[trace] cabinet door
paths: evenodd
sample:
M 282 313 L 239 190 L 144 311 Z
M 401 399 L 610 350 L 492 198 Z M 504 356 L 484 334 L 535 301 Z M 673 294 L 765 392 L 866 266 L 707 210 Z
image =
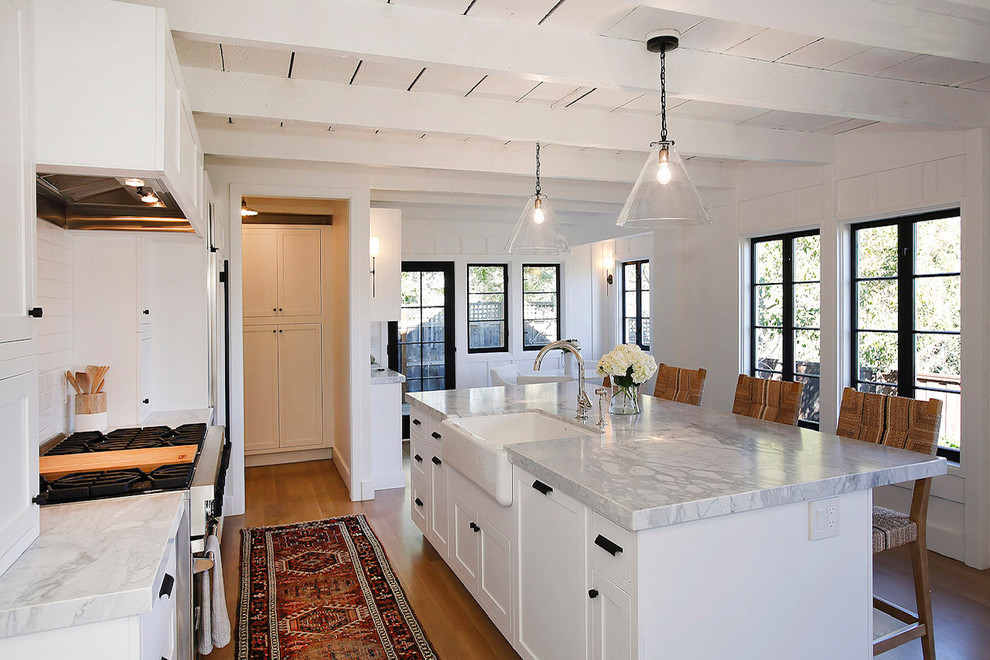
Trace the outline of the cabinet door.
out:
M 440 457 L 439 447 L 431 449 L 429 462 L 432 507 L 433 515 L 430 522 L 430 539 L 439 553 L 446 558 L 448 551 L 448 533 L 449 529 L 448 506 L 448 488 L 447 469 Z
M 427 486 L 426 485 L 426 478 L 413 474 L 410 483 L 410 494 L 411 498 L 410 507 L 410 511 L 411 517 L 417 526 L 425 536 L 428 534 L 430 505 Z
M 152 363 L 151 338 L 150 334 L 145 334 L 140 337 L 139 344 L 139 384 L 140 390 L 139 395 L 140 399 L 138 407 L 140 413 L 139 418 L 142 420 L 150 414 L 153 405 L 152 378 Z
M 477 599 L 492 619 L 508 638 L 510 626 L 510 604 L 512 600 L 512 566 L 511 547 L 508 538 L 500 532 L 484 516 L 479 516 L 478 525 L 481 531 L 476 535 L 480 536 L 479 547 L 480 552 L 477 595 Z
M 0 98 L 5 99 L 0 105 L 0 238 L 0 342 L 31 339 L 33 335 L 32 318 L 28 316 L 28 309 L 34 304 L 35 197 L 34 185 L 34 162 L 31 150 L 32 118 L 31 59 L 32 49 L 30 40 L 31 28 L 27 13 L 28 2 L 0 0 Z
M 244 353 L 244 410 L 245 452 L 278 448 L 278 415 L 279 393 L 278 388 L 279 376 L 277 327 L 272 325 L 245 326 L 243 335 Z
M 480 526 L 477 525 L 478 515 L 474 508 L 467 504 L 457 492 L 450 492 L 449 497 L 449 518 L 451 526 L 449 540 L 449 563 L 453 571 L 472 592 L 476 591 L 478 582 L 480 555 Z
M 278 307 L 280 316 L 317 316 L 322 315 L 321 231 L 319 228 L 278 229 Z
M 535 479 L 516 467 L 515 501 L 518 507 L 518 529 L 517 546 L 519 555 L 517 584 L 518 594 L 518 652 L 530 660 L 572 660 L 585 658 L 586 605 L 587 595 L 585 588 L 584 507 L 574 499 L 536 482 L 542 490 L 533 486 Z
M 591 600 L 590 624 L 591 628 L 591 645 L 590 660 L 632 660 L 633 612 L 632 598 L 599 570 L 593 566 L 590 573 L 591 579 L 589 597 L 594 596 Z
M 0 464 L 0 482 L 3 486 L 0 490 L 0 575 L 6 570 L 38 535 L 39 527 L 39 507 L 31 501 L 38 491 L 38 457 L 36 433 L 38 380 L 36 371 L 30 371 L 0 380 L 0 443 L 0 453 L 4 457 Z
M 278 307 L 277 294 L 277 229 L 266 227 L 244 227 L 242 231 L 242 255 L 243 317 L 276 316 Z
M 323 382 L 322 325 L 317 323 L 278 325 L 278 413 L 279 447 L 286 448 L 320 445 L 323 439 Z
M 152 320 L 151 267 L 152 260 L 151 255 L 151 239 L 147 237 L 139 237 L 138 242 L 137 256 L 138 294 L 138 315 L 139 327 L 150 325 Z

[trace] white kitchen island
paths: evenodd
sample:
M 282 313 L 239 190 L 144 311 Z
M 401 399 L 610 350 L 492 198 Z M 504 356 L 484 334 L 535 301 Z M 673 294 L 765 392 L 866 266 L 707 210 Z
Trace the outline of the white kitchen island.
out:
M 872 603 L 871 488 L 946 473 L 944 459 L 642 396 L 642 415 L 612 418 L 602 434 L 594 425 L 595 414 L 570 436 L 529 442 L 519 436 L 499 450 L 512 466 L 512 501 L 503 507 L 454 450 L 460 419 L 537 409 L 573 423 L 576 382 L 407 394 L 412 411 L 412 517 L 522 657 L 533 660 L 654 658 L 689 659 L 864 659 L 872 657 Z M 811 506 L 822 501 L 838 508 L 837 535 L 811 540 Z M 450 455 L 468 476 L 444 462 L 445 435 Z

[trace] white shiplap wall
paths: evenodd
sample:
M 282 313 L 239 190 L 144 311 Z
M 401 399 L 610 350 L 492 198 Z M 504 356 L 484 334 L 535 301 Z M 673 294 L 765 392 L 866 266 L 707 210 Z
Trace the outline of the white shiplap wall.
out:
M 72 401 L 64 375 L 65 371 L 72 368 L 72 332 L 73 238 L 71 233 L 39 218 L 37 222 L 37 289 L 38 303 L 44 310 L 44 317 L 37 321 L 39 362 L 39 444 L 59 433 L 68 432 L 71 418 L 69 408 Z

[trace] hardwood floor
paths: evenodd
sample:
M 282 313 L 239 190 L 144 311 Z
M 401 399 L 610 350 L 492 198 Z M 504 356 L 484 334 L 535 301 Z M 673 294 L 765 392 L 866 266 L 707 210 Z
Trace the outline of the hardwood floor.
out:
M 239 581 L 240 530 L 244 528 L 304 521 L 364 512 L 381 541 L 413 607 L 440 658 L 445 660 L 518 659 L 517 655 L 409 518 L 405 488 L 379 492 L 375 501 L 350 503 L 344 485 L 330 460 L 305 463 L 250 468 L 246 470 L 247 514 L 226 519 L 222 543 L 222 554 L 228 609 L 236 635 L 236 615 Z M 936 646 L 938 660 L 967 660 L 990 659 L 990 571 L 977 571 L 935 553 L 930 553 Z M 875 589 L 879 595 L 913 608 L 910 562 L 906 549 L 896 549 L 875 557 Z M 923 658 L 918 640 L 879 656 L 885 660 L 914 660 Z M 210 654 L 210 660 L 234 659 L 235 637 L 231 644 Z

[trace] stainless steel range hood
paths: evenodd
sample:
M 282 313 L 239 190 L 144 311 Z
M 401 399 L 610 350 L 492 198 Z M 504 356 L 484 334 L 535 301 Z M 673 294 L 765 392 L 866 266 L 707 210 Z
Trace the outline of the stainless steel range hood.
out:
M 84 230 L 160 231 L 194 233 L 193 229 L 162 180 L 144 178 L 142 187 L 127 185 L 125 177 L 114 177 L 37 173 L 37 207 L 38 217 L 67 229 Z M 159 201 L 152 203 L 142 202 L 142 192 L 152 191 Z

